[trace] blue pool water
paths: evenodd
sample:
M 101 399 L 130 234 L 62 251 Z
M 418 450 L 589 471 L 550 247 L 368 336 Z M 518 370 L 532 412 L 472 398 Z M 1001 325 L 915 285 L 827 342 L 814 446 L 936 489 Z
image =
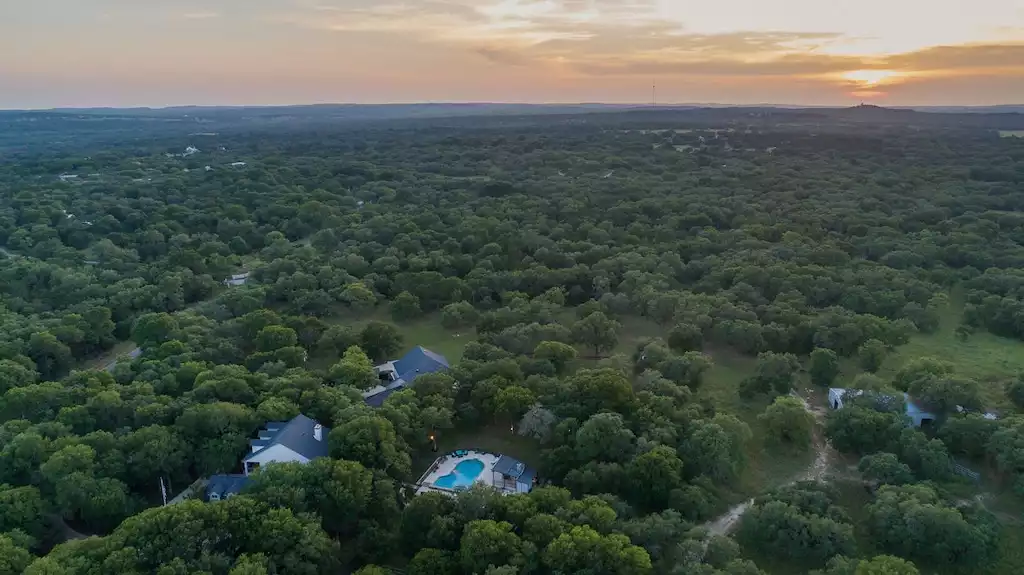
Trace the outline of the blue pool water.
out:
M 483 471 L 484 467 L 484 463 L 477 459 L 467 459 L 458 463 L 452 473 L 443 476 L 437 479 L 434 483 L 435 486 L 448 489 L 453 489 L 461 487 L 467 487 L 473 484 L 473 483 Z

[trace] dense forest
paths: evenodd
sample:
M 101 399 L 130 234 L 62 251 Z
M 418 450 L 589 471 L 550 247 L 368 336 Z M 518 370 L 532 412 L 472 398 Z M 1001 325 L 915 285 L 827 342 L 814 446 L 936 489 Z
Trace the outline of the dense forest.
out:
M 526 115 L 387 111 L 356 120 L 240 111 L 28 113 L 0 115 L 0 471 L 0 574 L 377 574 L 817 574 L 1020 573 L 1024 568 L 1024 143 L 1019 114 L 937 114 L 863 107 L 849 110 L 562 110 Z M 214 474 L 235 473 L 262 426 L 303 414 L 330 429 L 327 458 L 267 465 L 231 500 L 163 502 Z M 503 495 L 488 487 L 416 495 L 417 481 L 438 455 L 469 447 L 500 450 L 539 469 L 531 492 Z M 417 346 L 445 354 L 451 369 L 421 376 L 374 408 L 363 397 L 379 380 L 373 367 Z M 851 390 L 841 410 L 830 405 L 829 387 Z M 907 419 L 911 403 L 932 415 L 926 426 Z

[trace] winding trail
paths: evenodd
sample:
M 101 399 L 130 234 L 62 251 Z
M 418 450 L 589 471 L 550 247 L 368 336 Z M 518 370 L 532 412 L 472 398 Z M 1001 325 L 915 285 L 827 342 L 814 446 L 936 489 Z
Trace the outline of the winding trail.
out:
M 69 526 L 61 515 L 56 513 L 51 513 L 49 516 L 50 520 L 56 525 L 63 538 L 63 541 L 67 541 L 75 539 L 84 539 L 90 536 L 81 533 Z
M 814 481 L 822 479 L 828 474 L 833 451 L 831 447 L 823 436 L 822 429 L 826 413 L 825 409 L 812 407 L 807 400 L 793 392 L 792 396 L 798 398 L 803 404 L 806 410 L 813 415 L 816 423 L 813 434 L 812 444 L 815 452 L 815 459 L 805 470 L 778 487 L 789 485 L 802 481 Z M 744 514 L 754 502 L 752 498 L 732 507 L 723 514 L 707 522 L 702 526 L 712 535 L 725 535 L 732 531 Z

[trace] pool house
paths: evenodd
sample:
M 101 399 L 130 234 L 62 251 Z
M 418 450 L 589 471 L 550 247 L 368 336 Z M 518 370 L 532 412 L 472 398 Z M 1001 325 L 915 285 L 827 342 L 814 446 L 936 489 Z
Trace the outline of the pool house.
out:
M 535 471 L 523 463 L 511 457 L 503 455 L 494 463 L 491 469 L 492 473 L 492 485 L 502 491 L 514 493 L 527 493 L 532 489 L 536 475 Z

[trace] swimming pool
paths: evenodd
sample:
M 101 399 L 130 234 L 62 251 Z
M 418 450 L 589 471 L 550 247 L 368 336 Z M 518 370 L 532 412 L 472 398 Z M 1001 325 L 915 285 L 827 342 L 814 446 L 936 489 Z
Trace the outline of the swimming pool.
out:
M 461 487 L 468 487 L 476 480 L 483 471 L 485 466 L 483 462 L 478 459 L 469 459 L 459 462 L 451 473 L 440 477 L 434 483 L 435 486 L 447 489 L 455 489 Z

